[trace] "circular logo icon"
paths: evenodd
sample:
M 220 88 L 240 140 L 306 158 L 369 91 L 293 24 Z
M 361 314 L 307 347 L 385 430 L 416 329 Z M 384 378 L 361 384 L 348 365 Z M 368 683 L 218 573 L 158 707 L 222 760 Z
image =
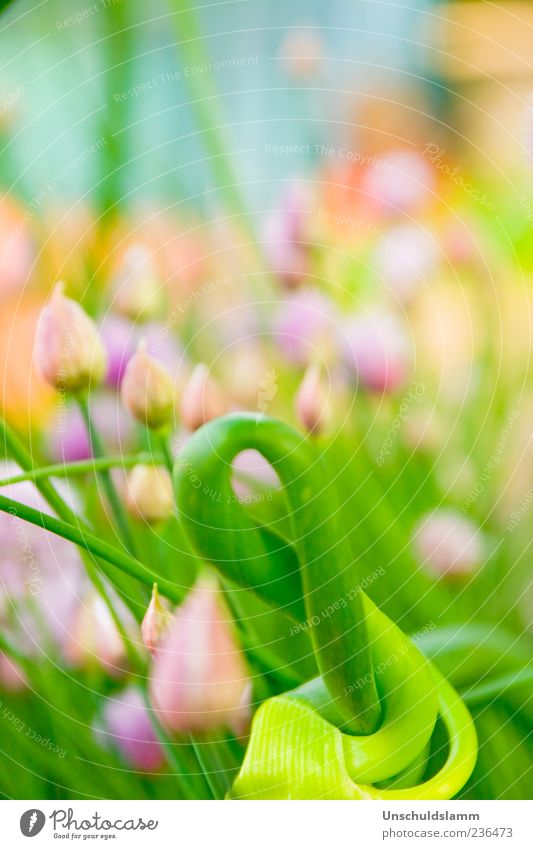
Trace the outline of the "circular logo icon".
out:
M 40 833 L 44 826 L 46 821 L 45 815 L 41 810 L 35 809 L 30 809 L 23 813 L 20 819 L 20 829 L 23 835 L 27 837 L 33 837 Z

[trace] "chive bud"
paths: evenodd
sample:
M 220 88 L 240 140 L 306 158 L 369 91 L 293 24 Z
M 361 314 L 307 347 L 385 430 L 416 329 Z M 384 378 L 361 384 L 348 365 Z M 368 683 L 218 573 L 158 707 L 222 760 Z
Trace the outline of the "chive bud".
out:
M 297 417 L 302 427 L 310 433 L 318 434 L 323 431 L 327 424 L 328 414 L 328 408 L 326 392 L 321 379 L 320 368 L 317 364 L 312 364 L 307 369 L 297 394 L 295 404 Z
M 165 298 L 161 283 L 158 278 L 152 255 L 146 247 L 140 244 L 130 246 L 124 256 L 122 266 L 119 271 L 115 284 L 114 306 L 117 312 L 133 321 L 149 321 L 161 317 L 165 309 Z
M 165 367 L 147 353 L 145 342 L 141 341 L 135 353 L 127 364 L 121 386 L 121 396 L 124 404 L 134 418 L 142 424 L 150 428 L 158 428 L 171 423 L 174 410 L 175 397 L 173 384 L 170 375 Z
M 50 299 L 42 310 L 36 333 L 34 353 L 34 357 L 37 368 L 48 383 L 59 390 L 68 391 L 78 391 L 87 388 L 91 382 L 99 382 L 104 376 L 106 365 L 104 350 L 95 326 L 93 322 L 78 303 L 63 294 L 63 283 L 58 283 L 54 289 Z
M 227 727 L 240 731 L 248 718 L 249 678 L 244 658 L 234 639 L 228 615 L 215 588 L 205 583 L 194 588 L 177 612 L 173 621 L 156 651 L 150 676 L 150 690 L 154 707 L 162 724 L 172 733 L 201 732 L 220 727 Z
M 159 595 L 156 582 L 153 587 L 152 596 L 141 625 L 141 634 L 143 643 L 149 652 L 153 654 L 167 630 L 172 620 L 172 616 L 168 608 L 164 606 Z
M 132 516 L 149 524 L 156 524 L 164 521 L 171 515 L 174 506 L 172 484 L 171 477 L 167 469 L 161 466 L 145 465 L 140 464 L 132 469 L 127 478 L 126 502 L 129 511 Z

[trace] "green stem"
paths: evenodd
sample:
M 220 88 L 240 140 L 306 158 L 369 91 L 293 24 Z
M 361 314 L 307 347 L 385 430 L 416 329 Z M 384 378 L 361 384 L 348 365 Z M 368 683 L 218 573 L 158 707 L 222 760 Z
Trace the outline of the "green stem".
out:
M 52 477 L 67 477 L 116 468 L 131 468 L 139 464 L 149 463 L 156 465 L 162 465 L 166 463 L 166 458 L 162 455 L 157 454 L 153 455 L 145 452 L 132 455 L 113 456 L 94 458 L 86 460 L 40 467 L 24 473 L 0 479 L 0 488 L 14 484 L 27 481 L 35 482 Z
M 0 418 L 0 426 L 8 456 L 12 457 L 27 473 L 19 477 L 24 480 L 34 480 L 36 487 L 60 519 L 76 528 L 81 529 L 85 527 L 76 514 L 56 491 L 52 483 L 44 476 L 40 477 L 35 475 L 32 457 L 6 422 Z M 89 578 L 106 605 L 123 641 L 126 653 L 133 666 L 137 668 L 140 662 L 138 657 L 109 597 L 105 584 L 94 565 L 90 557 L 82 550 L 81 555 L 86 567 Z
M 81 526 L 76 526 L 23 504 L 13 499 L 0 495 L 0 511 L 9 513 L 70 541 L 121 570 L 121 571 L 152 588 L 154 581 L 157 581 L 161 593 L 174 602 L 179 603 L 182 597 L 174 584 L 148 570 L 142 563 L 127 553 L 112 546 L 99 537 L 94 535 Z
M 111 508 L 112 512 L 123 542 L 130 553 L 135 555 L 135 546 L 129 525 L 128 519 L 110 474 L 109 468 L 103 468 L 97 473 L 100 479 Z M 93 453 L 97 459 L 105 456 L 105 449 L 99 434 L 91 417 L 87 397 L 79 394 L 76 399 L 87 428 Z

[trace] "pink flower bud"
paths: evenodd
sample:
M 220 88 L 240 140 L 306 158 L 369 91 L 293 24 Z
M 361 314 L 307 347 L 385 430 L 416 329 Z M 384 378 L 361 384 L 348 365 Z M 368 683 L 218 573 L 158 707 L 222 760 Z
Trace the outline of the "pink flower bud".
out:
M 126 501 L 128 509 L 132 516 L 142 520 L 149 524 L 154 524 L 165 521 L 172 514 L 174 507 L 173 491 L 171 477 L 167 469 L 161 466 L 145 465 L 138 464 L 127 476 Z
M 202 584 L 193 589 L 184 603 L 178 610 L 172 624 L 156 652 L 150 676 L 150 690 L 154 707 L 162 724 L 172 732 L 200 732 L 224 726 L 240 730 L 248 715 L 249 679 L 244 658 L 234 640 L 230 621 L 216 589 L 210 585 Z
M 36 333 L 34 356 L 36 366 L 48 383 L 63 391 L 77 391 L 87 388 L 90 383 L 100 381 L 104 375 L 106 366 L 104 350 L 93 322 L 78 303 L 63 295 L 63 284 L 58 283 L 49 301 L 42 310 Z
M 103 712 L 103 722 L 112 742 L 131 766 L 140 770 L 147 771 L 157 770 L 164 764 L 164 756 L 163 751 L 156 737 L 147 708 L 139 691 L 133 687 L 129 687 L 120 694 L 107 699 Z M 106 739 L 107 735 L 100 733 L 100 737 Z
M 165 307 L 166 300 L 164 291 L 158 277 L 152 255 L 145 246 L 137 244 L 128 248 L 124 256 L 123 263 L 116 279 L 114 305 L 118 312 L 134 321 L 144 321 L 156 318 L 163 314 Z
M 413 537 L 414 546 L 423 565 L 433 576 L 451 578 L 471 574 L 479 565 L 483 556 L 483 544 L 480 529 L 473 523 L 454 509 L 440 508 L 425 517 L 415 530 Z
M 154 585 L 151 599 L 141 625 L 141 632 L 143 644 L 149 652 L 153 654 L 169 627 L 172 621 L 172 616 L 168 608 L 164 606 L 160 598 L 158 591 L 157 582 Z
M 226 406 L 218 384 L 209 374 L 208 367 L 204 364 L 197 364 L 194 369 L 183 391 L 181 402 L 181 413 L 183 422 L 190 432 L 196 430 L 210 420 L 222 415 L 226 412 Z
M 366 314 L 357 315 L 347 321 L 345 336 L 345 363 L 356 374 L 357 378 L 366 389 L 375 392 L 394 392 L 406 381 L 410 362 L 409 342 L 405 328 L 394 314 L 376 312 L 370 315 Z
M 169 373 L 162 364 L 147 353 L 145 345 L 141 340 L 136 352 L 127 364 L 121 386 L 121 396 L 124 404 L 134 418 L 149 428 L 158 428 L 170 423 L 174 412 L 175 397 L 173 384 Z
M 295 404 L 297 417 L 304 429 L 311 433 L 317 434 L 325 429 L 329 412 L 327 394 L 321 379 L 320 366 L 313 364 L 308 367 L 297 394 Z

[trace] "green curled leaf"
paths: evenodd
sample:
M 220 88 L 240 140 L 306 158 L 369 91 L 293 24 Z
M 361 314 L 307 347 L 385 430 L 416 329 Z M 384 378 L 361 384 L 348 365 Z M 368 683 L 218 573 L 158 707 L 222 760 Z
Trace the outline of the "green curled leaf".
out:
M 313 622 L 311 637 L 319 669 L 329 692 L 348 727 L 355 733 L 369 733 L 377 726 L 380 716 L 379 699 L 374 680 L 356 564 L 338 521 L 339 508 L 334 487 L 328 481 L 328 475 L 313 444 L 287 425 L 270 418 L 248 414 L 236 414 L 214 420 L 194 434 L 177 460 L 174 473 L 176 496 L 182 524 L 191 544 L 202 557 L 214 564 L 223 575 L 236 584 L 251 589 L 268 602 L 279 607 L 297 622 Z M 291 544 L 287 543 L 276 529 L 276 521 L 269 527 L 258 525 L 237 501 L 231 484 L 232 462 L 240 452 L 252 448 L 257 450 L 271 463 L 283 484 L 291 527 Z M 348 686 L 361 676 L 369 682 L 355 699 Z
M 266 701 L 254 717 L 250 743 L 240 772 L 229 798 L 316 799 L 439 799 L 451 798 L 467 781 L 477 758 L 477 741 L 473 724 L 465 705 L 445 679 L 400 630 L 361 592 L 351 551 L 338 525 L 338 501 L 314 447 L 288 426 L 267 418 L 241 414 L 213 421 L 194 435 L 177 462 L 174 475 L 177 500 L 184 529 L 193 547 L 233 583 L 250 590 L 307 628 L 321 675 L 293 691 Z M 237 501 L 231 485 L 232 463 L 238 453 L 249 448 L 257 449 L 273 465 L 283 483 L 290 529 L 278 528 L 275 510 L 269 525 L 258 523 Z M 427 749 L 439 715 L 448 733 L 448 758 L 438 774 L 418 785 L 425 768 Z

